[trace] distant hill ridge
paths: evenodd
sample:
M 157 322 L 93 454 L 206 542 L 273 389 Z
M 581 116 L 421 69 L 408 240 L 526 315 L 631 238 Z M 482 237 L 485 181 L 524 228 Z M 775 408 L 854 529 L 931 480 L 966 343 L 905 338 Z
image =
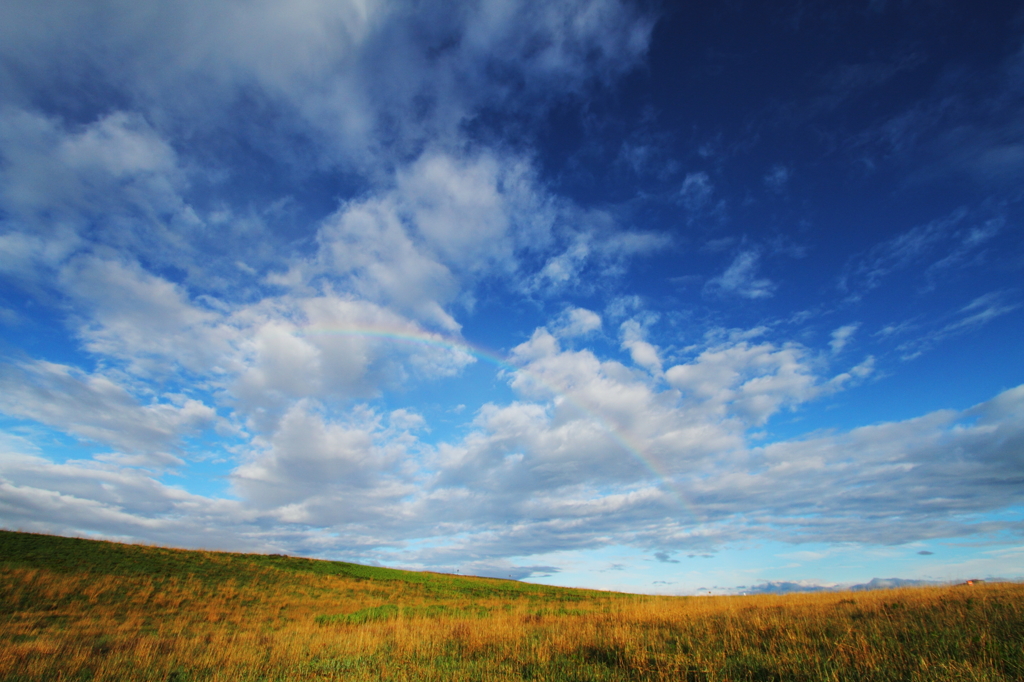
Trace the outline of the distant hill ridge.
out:
M 962 584 L 973 584 L 987 582 L 1018 582 L 1014 579 L 999 578 L 975 579 L 951 581 L 943 581 L 891 578 L 874 578 L 867 583 L 824 585 L 807 582 L 781 581 L 770 581 L 748 588 L 741 588 L 741 592 L 745 594 L 779 594 L 854 591 L 864 591 L 894 589 L 908 587 L 923 587 Z
M 161 575 L 189 575 L 207 579 L 245 580 L 266 569 L 323 575 L 340 575 L 361 580 L 403 581 L 409 583 L 433 583 L 458 581 L 468 589 L 471 581 L 497 583 L 514 592 L 531 591 L 553 592 L 580 589 L 548 586 L 501 579 L 386 568 L 338 561 L 270 554 L 240 553 L 204 550 L 191 550 L 16 531 L 0 530 L 0 567 L 45 569 L 62 573 L 89 572 L 116 575 L 156 574 Z M 949 585 L 965 581 L 934 581 L 896 578 L 874 578 L 867 583 L 823 585 L 805 581 L 771 581 L 737 590 L 744 594 L 779 594 L 879 590 L 899 588 Z M 988 578 L 988 582 L 1015 582 L 1009 579 Z M 490 585 L 485 592 L 493 592 Z
M 340 561 L 315 559 L 277 554 L 253 554 L 203 550 L 191 550 L 4 530 L 0 530 L 0 567 L 43 569 L 60 573 L 96 573 L 115 576 L 154 575 L 163 577 L 188 576 L 207 581 L 231 580 L 242 584 L 260 578 L 267 570 L 322 575 L 336 575 L 358 580 L 391 581 L 425 585 L 431 588 L 471 596 L 521 595 L 527 593 L 551 595 L 591 592 L 587 590 L 540 585 L 499 578 L 457 575 L 371 566 Z

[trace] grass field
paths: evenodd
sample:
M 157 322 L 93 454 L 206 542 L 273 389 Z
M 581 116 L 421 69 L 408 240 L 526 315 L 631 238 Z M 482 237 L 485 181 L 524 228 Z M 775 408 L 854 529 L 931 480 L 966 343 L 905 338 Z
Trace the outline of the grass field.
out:
M 518 582 L 403 571 L 289 557 L 186 551 L 0 531 L 0 680 L 550 680 L 790 681 L 794 680 L 1024 680 L 1024 585 L 1004 584 L 779 596 L 711 597 L 653 597 L 537 586 Z

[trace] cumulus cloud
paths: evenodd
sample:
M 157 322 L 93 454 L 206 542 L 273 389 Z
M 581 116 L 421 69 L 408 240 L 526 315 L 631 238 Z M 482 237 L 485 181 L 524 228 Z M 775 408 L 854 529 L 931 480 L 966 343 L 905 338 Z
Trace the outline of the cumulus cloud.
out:
M 150 472 L 112 462 L 77 460 L 56 463 L 38 453 L 37 448 L 23 439 L 0 434 L 0 513 L 6 527 L 28 531 L 65 534 L 85 534 L 187 547 L 215 546 L 248 551 L 268 551 L 281 546 L 258 524 L 256 515 L 247 511 L 236 501 L 203 497 L 157 481 Z
M 370 517 L 386 515 L 388 508 L 393 508 L 398 499 L 413 492 L 413 488 L 397 474 L 402 473 L 396 465 L 407 455 L 404 447 L 410 440 L 405 429 L 418 423 L 405 413 L 396 416 L 392 432 L 385 428 L 379 415 L 367 409 L 355 410 L 346 424 L 327 420 L 316 404 L 308 400 L 300 400 L 292 405 L 280 421 L 277 430 L 267 438 L 258 440 L 256 449 L 243 464 L 233 470 L 231 477 L 233 487 L 240 496 L 263 509 L 274 509 L 281 520 L 292 523 L 308 523 L 319 525 L 341 524 Z
M 720 417 L 731 416 L 751 425 L 763 424 L 769 417 L 783 407 L 796 405 L 816 397 L 822 389 L 805 350 L 795 345 L 779 347 L 770 343 L 753 344 L 743 340 L 710 347 L 699 354 L 692 362 L 676 365 L 665 372 L 667 383 L 691 397 L 694 406 Z
M 194 304 L 180 286 L 146 271 L 136 262 L 82 255 L 71 259 L 59 269 L 56 282 L 77 305 L 79 326 L 78 334 L 91 352 L 125 361 L 136 376 L 170 371 L 175 365 L 196 373 L 207 373 L 230 351 L 229 338 L 218 324 L 222 316 L 216 311 Z
M 446 516 L 460 537 L 417 555 L 420 560 L 442 562 L 455 556 L 498 557 L 602 546 L 609 535 L 635 546 L 655 548 L 666 556 L 676 549 L 709 549 L 744 538 L 769 537 L 787 541 L 897 543 L 944 536 L 991 532 L 1003 526 L 978 515 L 1019 502 L 1022 492 L 1010 485 L 997 500 L 978 494 L 989 479 L 1007 476 L 1016 462 L 1024 427 L 1024 392 L 1018 387 L 964 412 L 940 411 L 914 419 L 754 447 L 735 447 L 731 457 L 689 459 L 682 468 L 661 471 L 661 480 L 645 468 L 620 468 L 613 479 L 596 478 L 611 465 L 593 433 L 582 448 L 570 445 L 587 433 L 585 416 L 566 417 L 523 403 L 481 410 L 475 435 L 441 453 L 445 472 L 424 508 L 440 519 L 456 499 L 459 514 Z M 477 530 L 459 521 L 469 517 L 482 521 Z M 616 492 L 595 493 L 611 484 Z M 648 443 L 637 450 L 651 456 Z M 627 440 L 637 443 L 635 430 Z
M 167 380 L 182 373 L 197 383 L 200 391 L 215 391 L 241 418 L 255 419 L 252 426 L 270 428 L 290 402 L 307 397 L 334 399 L 366 398 L 409 380 L 455 375 L 475 359 L 457 346 L 440 343 L 444 338 L 396 312 L 373 303 L 335 294 L 282 295 L 246 304 L 232 304 L 207 297 L 197 300 L 182 287 L 144 270 L 135 262 L 81 255 L 70 259 L 60 270 L 55 282 L 75 304 L 74 328 L 86 349 L 111 361 L 136 380 Z M 424 341 L 401 343 L 390 340 L 389 335 L 404 335 Z M 67 377 L 78 376 L 72 368 L 65 368 Z M 37 376 L 42 365 L 32 365 Z M 21 377 L 25 370 L 10 370 Z
M 458 325 L 446 309 L 477 276 L 503 273 L 510 278 L 518 271 L 521 254 L 542 249 L 551 242 L 556 213 L 548 196 L 534 182 L 531 169 L 520 159 L 501 159 L 488 152 L 470 160 L 431 152 L 398 172 L 396 188 L 377 197 L 350 202 L 324 221 L 318 233 L 319 252 L 314 260 L 298 259 L 289 273 L 276 276 L 273 281 L 283 285 L 309 284 L 318 276 L 372 301 L 391 306 L 448 332 L 458 331 Z
M 115 463 L 87 462 L 56 466 L 35 454 L 7 458 L 3 471 L 8 518 L 37 517 L 38 528 L 69 530 L 71 508 L 104 532 L 136 537 L 156 528 L 163 538 L 182 531 L 169 518 L 212 519 L 223 528 L 236 528 L 253 547 L 283 542 L 319 553 L 343 546 L 368 558 L 404 539 L 430 540 L 427 547 L 403 554 L 403 561 L 428 567 L 475 561 L 483 569 L 512 557 L 604 546 L 609 538 L 666 555 L 679 549 L 705 550 L 749 537 L 770 537 L 793 542 L 902 542 L 998 529 L 976 515 L 1020 502 L 1021 491 L 1008 485 L 994 498 L 986 481 L 1012 479 L 1024 441 L 1024 386 L 962 412 L 944 410 L 913 419 L 751 447 L 746 432 L 779 412 L 832 390 L 803 348 L 741 338 L 723 340 L 664 372 L 668 386 L 653 386 L 648 375 L 584 350 L 564 350 L 550 333 L 541 328 L 512 354 L 521 369 L 509 377 L 520 399 L 504 405 L 489 404 L 477 411 L 470 434 L 429 448 L 418 438 L 425 421 L 415 413 L 357 408 L 341 420 L 310 399 L 293 403 L 270 434 L 260 437 L 230 477 L 239 501 L 228 504 L 173 491 Z M 89 487 L 95 479 L 154 492 L 113 505 Z
M 590 310 L 572 307 L 563 311 L 555 321 L 552 328 L 554 334 L 560 338 L 569 338 L 585 336 L 602 329 L 602 320 L 600 315 Z
M 636 318 L 622 323 L 620 330 L 622 341 L 622 348 L 629 351 L 633 362 L 639 366 L 643 367 L 655 375 L 661 374 L 662 368 L 662 362 L 656 347 L 645 340 L 645 332 L 644 327 Z

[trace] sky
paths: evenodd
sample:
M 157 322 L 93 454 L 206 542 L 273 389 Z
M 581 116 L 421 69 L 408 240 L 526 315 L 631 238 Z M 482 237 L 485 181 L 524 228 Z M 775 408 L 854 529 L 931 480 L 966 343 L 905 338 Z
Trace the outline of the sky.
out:
M 681 3 L 614 0 L 180 0 L 7 0 L 0 10 L 0 527 L 180 547 L 288 554 L 582 587 L 668 594 L 756 590 L 781 582 L 830 586 L 887 578 L 934 580 L 1021 576 L 1024 563 L 1024 12 L 1015 3 L 908 0 Z

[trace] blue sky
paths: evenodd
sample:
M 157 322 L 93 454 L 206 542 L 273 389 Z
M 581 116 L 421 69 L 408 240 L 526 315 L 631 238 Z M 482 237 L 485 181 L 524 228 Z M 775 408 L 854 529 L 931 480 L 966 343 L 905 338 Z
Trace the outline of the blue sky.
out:
M 834 585 L 887 577 L 942 580 L 1020 574 L 1024 520 L 1024 238 L 1024 14 L 1010 4 L 908 1 L 674 4 L 607 0 L 481 0 L 469 3 L 354 0 L 151 2 L 15 0 L 0 7 L 0 521 L 5 528 L 190 547 L 275 552 L 601 588 L 667 593 L 744 590 L 772 580 Z

